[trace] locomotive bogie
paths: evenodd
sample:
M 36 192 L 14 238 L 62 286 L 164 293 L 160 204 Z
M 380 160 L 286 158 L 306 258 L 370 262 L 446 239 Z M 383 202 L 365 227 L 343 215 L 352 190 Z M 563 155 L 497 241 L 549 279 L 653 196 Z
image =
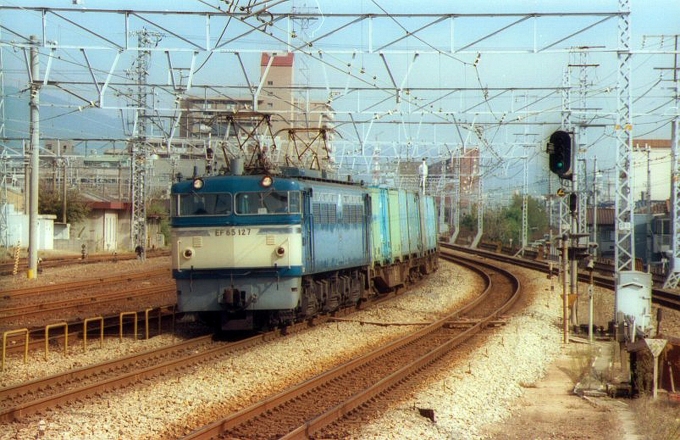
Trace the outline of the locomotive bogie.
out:
M 345 271 L 341 271 L 318 275 L 314 277 L 305 277 L 303 283 L 303 294 L 301 298 L 300 317 L 307 318 L 323 313 L 330 313 L 335 311 L 339 308 L 358 304 L 360 300 L 365 299 L 366 276 L 364 271 L 360 269 Z

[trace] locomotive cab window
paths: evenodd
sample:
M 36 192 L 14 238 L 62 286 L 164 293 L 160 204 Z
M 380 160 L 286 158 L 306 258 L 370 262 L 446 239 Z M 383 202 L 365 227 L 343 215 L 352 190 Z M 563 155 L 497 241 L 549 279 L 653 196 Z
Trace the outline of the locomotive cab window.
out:
M 178 196 L 177 205 L 175 208 L 179 216 L 210 215 L 231 215 L 232 198 L 230 193 L 211 194 L 206 194 L 182 194 Z
M 269 214 L 287 214 L 300 212 L 300 193 L 295 191 L 291 192 L 279 191 L 269 191 L 265 192 L 243 192 L 235 194 L 235 213 L 242 215 Z

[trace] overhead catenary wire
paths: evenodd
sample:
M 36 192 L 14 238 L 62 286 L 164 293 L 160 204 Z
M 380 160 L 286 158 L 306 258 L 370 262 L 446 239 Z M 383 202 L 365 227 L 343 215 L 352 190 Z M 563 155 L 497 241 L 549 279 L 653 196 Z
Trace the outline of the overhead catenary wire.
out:
M 492 149 L 497 142 L 496 138 L 500 135 L 502 128 L 508 127 L 515 122 L 521 122 L 528 117 L 539 113 L 530 111 L 537 104 L 553 98 L 556 92 L 549 92 L 547 96 L 537 96 L 533 102 L 526 104 L 524 110 L 529 111 L 524 115 L 512 116 L 501 110 L 503 104 L 500 100 L 504 98 L 507 92 L 496 95 L 489 94 L 490 87 L 485 87 L 486 82 L 483 77 L 479 66 L 442 51 L 438 51 L 439 56 L 453 59 L 465 66 L 474 68 L 474 77 L 481 92 L 481 99 L 471 107 L 467 106 L 459 112 L 442 112 L 428 108 L 444 98 L 424 98 L 415 94 L 405 100 L 404 105 L 410 105 L 432 118 L 442 122 L 454 125 L 459 138 L 463 141 L 461 130 L 469 130 L 472 126 L 467 116 L 460 114 L 469 109 L 474 110 L 476 106 L 485 105 L 493 121 L 476 121 L 474 125 L 484 127 L 478 134 L 484 133 Z M 340 57 L 324 54 L 324 60 L 328 60 L 337 71 L 347 71 L 351 73 L 350 78 L 356 79 L 377 77 L 377 81 L 366 80 L 363 84 L 374 90 L 387 94 L 384 99 L 379 98 L 379 102 L 386 103 L 395 97 L 394 89 L 390 90 L 389 83 L 385 78 L 380 78 L 376 72 L 359 73 L 357 66 L 347 70 L 344 65 L 345 61 Z M 407 112 L 405 108 L 403 112 L 396 111 L 389 115 L 380 111 L 383 121 L 394 124 L 399 124 L 402 132 L 406 132 L 406 118 Z M 314 57 L 316 48 L 307 50 L 304 46 L 312 43 L 313 48 L 315 39 L 298 41 L 292 48 L 301 47 L 300 52 Z M 412 37 L 433 49 L 438 49 L 426 39 L 417 33 Z M 393 17 L 394 22 L 405 32 L 410 32 L 408 28 L 402 24 L 400 19 Z M 371 117 L 355 118 L 356 123 L 368 123 Z M 207 65 L 214 52 L 211 52 L 199 67 L 203 68 Z M 257 32 L 263 33 L 264 29 L 261 24 L 253 23 Z M 428 123 L 421 113 L 415 124 Z M 222 29 L 216 44 L 220 44 L 226 29 L 226 25 Z M 371 110 L 376 103 L 372 102 L 361 110 Z M 373 3 L 387 14 L 387 9 L 374 1 Z M 555 112 L 559 112 L 559 105 L 548 108 Z M 168 88 L 163 91 L 170 95 L 174 92 Z M 125 90 L 117 90 L 121 95 L 125 94 Z M 280 98 L 284 95 L 275 93 L 275 97 Z M 324 53 L 320 48 L 317 53 Z M 107 71 L 98 70 L 99 74 Z M 285 39 L 279 41 L 285 44 Z M 503 145 L 502 139 L 498 144 Z M 652 86 L 648 90 L 655 90 Z M 278 23 L 271 25 L 277 27 Z M 228 95 L 220 92 L 224 96 Z

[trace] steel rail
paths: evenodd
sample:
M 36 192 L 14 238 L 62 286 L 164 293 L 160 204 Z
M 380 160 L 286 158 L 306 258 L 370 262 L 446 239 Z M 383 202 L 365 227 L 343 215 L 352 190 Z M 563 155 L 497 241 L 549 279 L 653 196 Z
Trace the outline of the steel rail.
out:
M 524 267 L 546 273 L 550 273 L 550 268 L 547 262 L 531 260 L 480 249 L 474 249 L 457 245 L 444 244 L 440 243 L 441 249 L 448 249 L 457 250 L 464 253 L 477 255 L 498 261 L 502 261 L 507 263 Z M 652 287 L 652 303 L 674 310 L 680 311 L 680 291 L 677 289 L 666 289 L 659 287 Z M 592 278 L 593 284 L 599 287 L 614 290 L 615 286 L 614 273 L 614 267 L 610 265 L 596 263 L 595 269 Z M 590 282 L 590 274 L 580 270 L 578 277 L 579 281 L 586 283 Z M 557 262 L 555 262 L 555 266 L 552 271 L 555 275 L 557 268 Z M 663 282 L 665 277 L 657 278 L 657 282 Z
M 60 293 L 72 289 L 86 289 L 114 283 L 121 284 L 150 278 L 166 274 L 170 274 L 170 268 L 163 268 L 138 273 L 120 274 L 113 276 L 100 277 L 96 278 L 42 286 L 5 290 L 0 297 L 0 301 L 14 300 L 49 293 Z
M 132 253 L 122 253 L 117 255 L 109 254 L 90 254 L 84 259 L 79 255 L 43 258 L 41 265 L 42 268 L 47 268 L 62 267 L 66 265 L 81 265 L 108 262 L 133 260 L 138 258 L 136 254 Z M 14 270 L 15 266 L 22 270 L 27 269 L 28 263 L 27 258 L 20 258 L 18 266 L 14 261 L 6 261 L 0 262 L 0 276 L 11 276 Z M 154 250 L 147 253 L 146 258 L 164 257 L 169 256 L 169 251 L 165 250 Z
M 500 307 L 480 319 L 466 330 L 453 338 L 449 338 L 428 353 L 411 362 L 389 375 L 375 382 L 369 387 L 291 431 L 284 438 L 306 438 L 395 386 L 407 378 L 443 356 L 455 347 L 479 332 L 513 305 L 519 296 L 520 288 L 519 281 L 511 274 L 488 263 L 469 260 L 463 264 L 463 257 L 457 257 L 456 262 L 475 270 L 485 281 L 485 290 L 481 295 L 461 309 L 421 329 L 403 337 L 365 355 L 350 361 L 289 389 L 277 394 L 229 416 L 198 429 L 184 439 L 207 439 L 216 437 L 264 414 L 279 406 L 298 399 L 324 385 L 339 380 L 364 366 L 425 338 L 439 331 L 455 319 L 482 305 L 494 292 L 491 276 L 486 272 L 490 268 L 512 279 L 513 291 L 509 299 Z
M 274 331 L 239 341 L 213 347 L 199 353 L 194 353 L 188 348 L 202 346 L 213 336 L 205 336 L 158 349 L 67 372 L 13 387 L 0 389 L 0 401 L 5 402 L 10 396 L 33 392 L 44 393 L 52 387 L 57 386 L 57 390 L 53 394 L 6 408 L 0 412 L 0 422 L 9 422 L 45 409 L 52 408 L 79 399 L 126 386 L 173 371 L 177 371 L 190 366 L 240 350 L 246 349 L 269 340 L 280 335 L 280 332 Z M 78 382 L 90 377 L 113 371 L 118 371 L 127 370 L 102 381 L 98 381 L 68 390 L 63 390 L 63 386 L 56 385 L 70 381 Z M 175 353 L 189 351 L 190 356 L 173 359 L 140 369 L 137 365 L 144 363 L 151 363 L 160 358 L 171 356 Z
M 131 291 L 119 292 L 98 293 L 97 296 L 72 298 L 63 300 L 42 303 L 38 305 L 32 304 L 10 308 L 3 308 L 0 312 L 0 323 L 16 318 L 20 318 L 24 321 L 33 316 L 49 314 L 52 319 L 68 319 L 68 317 L 63 317 L 59 312 L 69 310 L 82 308 L 84 303 L 90 306 L 95 303 L 98 305 L 103 305 L 147 297 L 164 293 L 175 292 L 174 284 L 170 283 L 164 285 L 147 287 Z
M 453 349 L 482 331 L 489 323 L 511 308 L 519 298 L 521 290 L 519 280 L 509 272 L 486 263 L 477 263 L 484 267 L 491 268 L 503 274 L 514 281 L 515 290 L 509 300 L 504 303 L 500 308 L 483 318 L 467 330 L 446 342 L 415 361 L 403 367 L 364 391 L 350 398 L 344 403 L 329 410 L 285 436 L 280 440 L 308 439 L 313 433 L 317 432 L 354 411 L 358 408 L 402 382 L 441 358 Z M 484 295 L 480 296 L 476 302 L 475 306 L 481 303 L 481 299 L 487 297 L 492 285 L 490 284 L 487 288 Z M 467 268 L 474 269 L 474 266 L 466 263 Z M 469 309 L 475 307 L 470 304 Z M 456 261 L 461 263 L 461 259 Z M 451 257 L 442 257 L 446 259 Z
M 64 320 L 68 325 L 68 341 L 74 341 L 84 334 L 85 319 L 93 320 L 101 318 L 103 321 L 103 329 L 97 325 L 93 325 L 88 328 L 88 335 L 92 333 L 100 334 L 103 332 L 107 336 L 111 336 L 120 337 L 120 312 L 112 315 L 102 315 L 92 316 L 85 318 L 79 318 L 75 320 Z M 163 320 L 172 319 L 172 328 L 174 328 L 174 324 L 176 304 L 165 304 L 136 311 L 137 320 L 137 325 L 141 333 L 152 318 L 154 320 L 159 319 Z M 44 349 L 45 341 L 45 324 L 38 327 L 28 327 L 29 337 L 28 347 L 29 351 Z M 14 354 L 22 352 L 25 348 L 20 344 L 11 344 L 6 349 L 6 354 Z M 158 315 L 147 318 L 146 313 L 150 311 L 158 312 Z M 60 339 L 64 338 L 64 332 L 56 332 L 54 337 Z M 123 325 L 132 327 L 135 323 L 127 319 Z M 89 337 L 91 341 L 93 337 Z
M 106 371 L 120 369 L 117 365 L 124 365 L 129 371 L 106 380 L 69 390 L 55 391 L 53 395 L 44 397 L 9 408 L 0 412 L 0 422 L 12 421 L 21 417 L 76 400 L 134 384 L 144 379 L 183 369 L 187 366 L 201 363 L 207 360 L 227 355 L 237 350 L 246 349 L 261 343 L 290 334 L 305 331 L 310 327 L 327 321 L 332 318 L 353 313 L 357 307 L 349 307 L 329 315 L 324 315 L 280 329 L 274 330 L 236 342 L 210 349 L 200 353 L 191 353 L 186 357 L 161 363 L 157 365 L 141 369 L 135 366 L 144 362 L 148 363 L 150 358 L 163 357 L 167 351 L 177 351 L 176 345 L 180 347 L 187 345 L 182 343 L 88 367 L 59 374 L 40 380 L 0 390 L 0 401 L 7 401 L 6 395 L 28 393 L 32 390 L 48 390 L 51 383 L 83 380 L 78 378 L 92 377 L 98 371 Z M 369 304 L 376 304 L 387 300 L 395 295 L 384 295 Z M 24 386 L 29 388 L 28 392 L 20 391 Z

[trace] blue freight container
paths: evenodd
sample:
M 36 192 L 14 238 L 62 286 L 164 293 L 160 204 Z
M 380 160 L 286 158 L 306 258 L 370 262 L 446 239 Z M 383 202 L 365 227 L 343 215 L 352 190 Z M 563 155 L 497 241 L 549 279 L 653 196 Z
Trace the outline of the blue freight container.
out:
M 400 198 L 398 189 L 390 189 L 388 192 L 389 229 L 390 233 L 390 262 L 403 261 L 404 257 L 404 253 L 401 234 L 401 212 L 399 206 Z
M 389 203 L 389 190 L 385 188 L 372 187 L 367 189 L 371 200 L 371 212 L 369 229 L 371 232 L 371 259 L 372 265 L 382 265 L 389 264 L 393 262 L 392 248 L 390 228 Z
M 305 218 L 305 226 L 313 232 L 309 235 L 312 241 L 309 251 L 311 255 L 310 262 L 307 268 L 307 273 L 315 273 L 360 266 L 369 264 L 370 244 L 368 240 L 368 226 L 367 215 L 368 207 L 364 196 L 365 190 L 360 187 L 333 185 L 321 183 L 309 183 L 310 190 L 306 194 L 312 193 L 307 202 L 310 215 Z
M 418 193 L 408 192 L 406 198 L 407 202 L 408 224 L 408 245 L 409 253 L 411 257 L 421 256 L 423 252 L 422 229 L 420 211 L 420 197 Z

